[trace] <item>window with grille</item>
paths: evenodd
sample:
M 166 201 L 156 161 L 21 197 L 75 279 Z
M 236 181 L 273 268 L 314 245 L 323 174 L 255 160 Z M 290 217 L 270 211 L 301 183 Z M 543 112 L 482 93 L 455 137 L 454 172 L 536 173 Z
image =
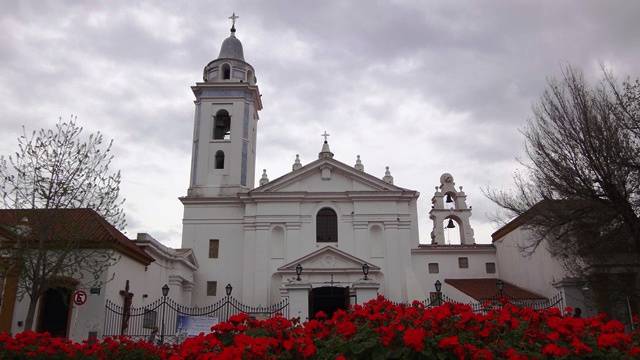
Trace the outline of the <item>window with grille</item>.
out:
M 219 254 L 219 240 L 217 239 L 210 239 L 209 242 L 209 258 L 213 258 L 214 259 L 218 258 Z
M 468 262 L 468 258 L 466 257 L 459 257 L 458 260 L 459 268 L 468 268 L 469 266 Z
M 495 263 L 491 262 L 487 262 L 489 263 L 486 263 L 486 273 L 491 274 L 497 273 L 496 272 L 496 267 Z
M 207 296 L 216 296 L 217 292 L 217 281 L 207 281 Z
M 429 263 L 428 266 L 428 272 L 432 274 L 436 274 L 439 273 L 439 264 L 437 263 Z
M 318 213 L 316 219 L 316 242 L 338 242 L 337 215 L 333 209 L 327 208 L 322 208 Z

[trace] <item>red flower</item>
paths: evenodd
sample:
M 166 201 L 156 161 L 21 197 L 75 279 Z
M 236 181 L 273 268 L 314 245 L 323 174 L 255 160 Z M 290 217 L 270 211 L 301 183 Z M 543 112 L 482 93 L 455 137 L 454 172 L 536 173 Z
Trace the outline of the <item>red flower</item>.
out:
M 337 324 L 336 329 L 337 332 L 341 335 L 348 339 L 349 338 L 354 334 L 356 333 L 357 329 L 357 327 L 352 323 L 348 321 L 344 321 L 346 322 L 341 322 Z
M 597 341 L 598 347 L 603 348 L 620 347 L 631 342 L 631 339 L 629 335 L 622 333 L 604 333 L 599 335 Z
M 417 352 L 421 352 L 425 348 L 424 339 L 426 336 L 426 332 L 422 327 L 417 329 L 407 329 L 404 334 L 403 339 L 404 344 L 408 347 L 412 349 Z
M 555 344 L 548 344 L 543 347 L 542 351 L 543 355 L 551 356 L 560 357 L 567 355 L 569 352 L 569 350 L 563 347 L 561 347 Z
M 494 357 L 491 351 L 487 349 L 480 349 L 473 353 L 472 358 L 474 360 L 492 360 L 495 358 Z
M 443 338 L 439 341 L 438 346 L 440 348 L 445 349 L 447 348 L 459 346 L 459 340 L 457 336 L 452 336 L 444 338 Z
M 318 311 L 315 315 L 315 318 L 319 320 L 322 320 L 327 318 L 327 317 L 326 313 L 322 311 Z
M 457 304 L 446 304 L 436 307 L 428 307 L 418 302 L 395 305 L 381 296 L 348 311 L 337 311 L 330 320 L 320 313 L 319 318 L 302 323 L 298 320 L 291 321 L 278 316 L 265 320 L 256 320 L 242 314 L 214 326 L 211 332 L 186 339 L 182 344 L 160 346 L 123 337 L 100 339 L 92 343 L 74 343 L 66 339 L 54 338 L 45 333 L 25 332 L 12 335 L 0 333 L 0 359 L 20 358 L 38 358 L 42 360 L 63 359 L 92 359 L 103 360 L 130 357 L 169 360 L 273 359 L 284 358 L 306 359 L 315 357 L 329 359 L 346 360 L 345 354 L 356 354 L 359 349 L 368 349 L 367 355 L 383 351 L 396 352 L 403 351 L 438 353 L 447 358 L 486 360 L 496 358 L 514 360 L 545 358 L 598 356 L 604 358 L 626 356 L 630 358 L 640 357 L 640 330 L 626 332 L 619 321 L 607 321 L 605 315 L 589 318 L 576 318 L 564 316 L 558 309 L 536 310 L 506 304 L 500 309 L 475 314 L 469 306 Z M 336 354 L 336 343 L 343 347 L 344 354 Z M 376 334 L 361 338 L 354 334 Z
M 293 349 L 294 345 L 294 341 L 290 339 L 286 339 L 288 340 L 283 341 L 283 348 L 288 351 L 291 351 Z

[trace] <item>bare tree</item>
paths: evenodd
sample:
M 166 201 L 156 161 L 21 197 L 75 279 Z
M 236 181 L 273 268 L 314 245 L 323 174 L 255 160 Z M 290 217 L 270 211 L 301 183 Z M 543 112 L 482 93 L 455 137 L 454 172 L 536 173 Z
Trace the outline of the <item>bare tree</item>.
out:
M 560 80 L 551 79 L 539 102 L 534 106 L 532 118 L 522 132 L 525 138 L 527 159 L 522 162 L 526 170 L 514 176 L 515 191 L 488 190 L 484 193 L 504 210 L 503 217 L 523 216 L 524 223 L 536 236 L 521 249 L 526 253 L 534 251 L 544 240 L 553 255 L 562 260 L 566 268 L 578 277 L 604 271 L 627 273 L 638 273 L 640 246 L 640 82 L 628 80 L 620 84 L 604 70 L 604 77 L 594 86 L 590 86 L 577 69 L 566 67 Z
M 105 144 L 102 136 L 99 132 L 84 136 L 75 118 L 71 117 L 68 121 L 59 120 L 53 129 L 42 129 L 28 134 L 23 130 L 23 135 L 18 138 L 18 151 L 13 155 L 0 158 L 0 188 L 3 206 L 7 209 L 26 209 L 9 212 L 11 216 L 4 217 L 1 228 L 6 240 L 0 244 L 0 270 L 5 276 L 18 276 L 18 295 L 21 300 L 26 294 L 29 298 L 28 312 L 25 322 L 25 329 L 32 329 L 37 302 L 47 289 L 60 285 L 60 281 L 71 280 L 77 285 L 96 286 L 105 281 L 104 273 L 107 268 L 118 261 L 118 257 L 108 244 L 97 244 L 90 234 L 91 229 L 80 219 L 59 216 L 60 211 L 50 209 L 91 208 L 120 230 L 125 227 L 125 220 L 122 208 L 124 200 L 119 198 L 120 172 L 111 172 L 109 167 L 113 157 L 111 153 L 112 142 Z

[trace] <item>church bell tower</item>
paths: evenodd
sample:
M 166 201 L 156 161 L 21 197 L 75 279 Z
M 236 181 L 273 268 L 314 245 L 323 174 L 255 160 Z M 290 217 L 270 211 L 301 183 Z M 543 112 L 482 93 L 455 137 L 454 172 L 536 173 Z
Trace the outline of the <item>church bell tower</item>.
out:
M 192 157 L 190 183 L 187 197 L 205 197 L 232 196 L 239 192 L 254 188 L 256 147 L 256 133 L 258 117 L 258 111 L 262 109 L 261 96 L 256 81 L 255 71 L 251 65 L 245 61 L 241 42 L 236 37 L 235 21 L 237 17 L 234 13 L 230 18 L 232 22 L 230 36 L 222 42 L 218 58 L 205 65 L 202 81 L 191 87 L 195 97 L 195 110 Z
M 434 195 L 432 198 L 432 208 L 429 213 L 430 220 L 433 220 L 433 230 L 431 233 L 431 243 L 435 245 L 448 245 L 445 238 L 445 229 L 459 232 L 460 245 L 471 245 L 475 244 L 474 233 L 470 225 L 470 220 L 472 208 L 466 204 L 466 196 L 461 185 L 458 192 L 455 188 L 455 183 L 452 175 L 448 173 L 443 173 L 440 178 L 440 186 L 436 186 Z

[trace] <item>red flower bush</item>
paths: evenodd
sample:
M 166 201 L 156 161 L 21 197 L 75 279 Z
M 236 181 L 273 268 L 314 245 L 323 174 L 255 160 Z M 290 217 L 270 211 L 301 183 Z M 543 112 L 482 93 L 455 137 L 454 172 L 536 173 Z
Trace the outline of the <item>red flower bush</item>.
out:
M 429 308 L 418 302 L 408 305 L 396 305 L 380 297 L 362 306 L 355 306 L 347 312 L 338 310 L 330 319 L 324 313 L 305 323 L 278 317 L 259 321 L 242 314 L 231 317 L 229 321 L 213 326 L 210 333 L 189 338 L 179 345 L 156 346 L 148 343 L 121 338 L 107 338 L 94 343 L 76 343 L 42 334 L 27 332 L 11 336 L 0 333 L 0 359 L 75 359 L 82 360 L 125 359 L 191 360 L 238 359 L 414 359 L 420 358 L 485 360 L 490 359 L 507 359 L 514 360 L 554 358 L 573 359 L 628 359 L 640 357 L 640 332 L 625 332 L 623 324 L 602 315 L 591 318 L 576 318 L 565 316 L 557 309 L 538 311 L 505 304 L 502 308 L 475 314 L 469 306 L 457 304 L 445 304 L 439 307 Z

